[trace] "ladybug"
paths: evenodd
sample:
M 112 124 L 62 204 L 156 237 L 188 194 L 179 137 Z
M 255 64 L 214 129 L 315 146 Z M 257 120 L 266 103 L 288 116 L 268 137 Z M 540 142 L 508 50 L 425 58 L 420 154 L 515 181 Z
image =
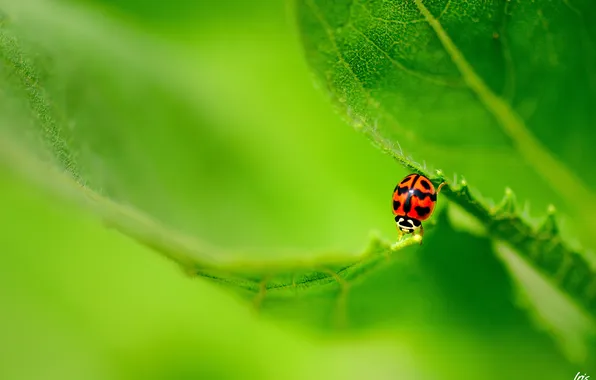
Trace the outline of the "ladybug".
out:
M 403 179 L 394 189 L 392 200 L 392 207 L 395 218 L 396 225 L 400 236 L 405 233 L 412 233 L 418 230 L 420 231 L 420 236 L 422 236 L 424 231 L 421 222 L 429 218 L 434 210 L 437 199 L 437 195 L 444 183 L 441 184 L 436 191 L 431 181 L 425 176 L 418 174 L 410 174 Z

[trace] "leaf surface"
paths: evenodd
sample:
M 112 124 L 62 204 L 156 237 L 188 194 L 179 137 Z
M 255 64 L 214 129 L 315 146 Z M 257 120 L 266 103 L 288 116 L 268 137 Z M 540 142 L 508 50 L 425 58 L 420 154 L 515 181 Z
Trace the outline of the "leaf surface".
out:
M 588 2 L 490 2 L 416 1 L 400 2 L 352 0 L 333 2 L 310 0 L 297 0 L 296 10 L 306 57 L 316 76 L 347 120 L 380 148 L 410 170 L 449 183 L 442 193 L 480 221 L 484 231 L 495 240 L 505 242 L 536 269 L 593 315 L 595 311 L 594 234 L 596 203 L 592 162 L 596 160 L 592 128 L 596 98 L 595 30 L 588 21 L 595 8 Z M 437 177 L 430 167 L 442 168 Z M 518 272 L 513 276 L 528 276 Z
M 405 152 L 419 162 L 423 160 L 444 171 L 448 179 L 457 174 L 464 177 L 488 199 L 500 199 L 506 186 L 514 190 L 520 202 L 531 202 L 533 215 L 542 215 L 549 204 L 554 204 L 565 217 L 564 235 L 581 240 L 588 249 L 596 247 L 592 232 L 596 212 L 594 170 L 594 134 L 590 132 L 593 124 L 596 100 L 594 28 L 587 22 L 594 10 L 590 3 L 501 1 L 480 2 L 422 1 L 395 2 L 348 0 L 330 3 L 316 0 L 299 0 L 297 10 L 306 54 L 311 66 L 334 98 L 357 124 L 373 129 L 387 140 L 398 142 Z

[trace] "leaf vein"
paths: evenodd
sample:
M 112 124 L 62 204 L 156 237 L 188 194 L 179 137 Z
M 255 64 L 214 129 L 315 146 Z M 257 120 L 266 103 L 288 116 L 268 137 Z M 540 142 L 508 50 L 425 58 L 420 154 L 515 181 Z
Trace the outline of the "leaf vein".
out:
M 361 36 L 379 51 L 396 67 L 404 72 L 409 74 L 412 76 L 438 85 L 450 87 L 458 87 L 458 82 L 454 80 L 443 79 L 439 77 L 429 75 L 418 72 L 414 70 L 410 69 L 394 58 L 390 55 L 361 30 L 354 25 L 350 25 L 351 29 L 353 30 Z
M 594 196 L 586 187 L 584 183 L 563 164 L 556 159 L 528 130 L 520 116 L 501 98 L 493 93 L 475 71 L 436 18 L 430 12 L 421 0 L 415 0 L 416 5 L 438 37 L 443 46 L 462 75 L 464 80 L 483 105 L 495 118 L 502 129 L 510 138 L 522 157 L 526 159 L 546 181 L 566 199 L 583 199 L 585 203 L 579 205 L 575 202 L 569 202 L 569 207 L 573 208 L 578 211 L 578 215 L 583 215 L 589 225 L 596 225 L 596 217 L 581 211 L 578 207 L 584 208 L 588 202 L 590 208 L 596 208 L 596 200 Z

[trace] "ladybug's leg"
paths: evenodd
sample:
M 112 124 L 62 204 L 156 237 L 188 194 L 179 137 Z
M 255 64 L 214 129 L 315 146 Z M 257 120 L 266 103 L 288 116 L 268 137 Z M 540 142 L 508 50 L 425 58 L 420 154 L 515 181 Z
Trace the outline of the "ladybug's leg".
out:
M 422 244 L 422 238 L 424 234 L 424 229 L 422 225 L 421 224 L 419 231 L 420 231 L 419 234 L 421 238 L 420 243 L 421 246 Z
M 446 183 L 447 182 L 442 182 L 437 189 L 436 193 L 438 193 L 436 194 L 440 193 L 441 189 Z
M 404 234 L 404 232 L 400 229 L 398 225 L 396 225 L 396 227 L 398 234 L 398 239 L 396 240 L 400 241 L 402 238 Z

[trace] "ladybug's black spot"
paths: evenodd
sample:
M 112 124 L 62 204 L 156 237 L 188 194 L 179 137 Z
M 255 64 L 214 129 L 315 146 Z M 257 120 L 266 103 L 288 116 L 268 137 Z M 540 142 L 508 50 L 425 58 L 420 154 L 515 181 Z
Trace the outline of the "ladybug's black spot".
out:
M 409 189 L 408 187 L 399 187 L 398 190 L 398 195 L 401 195 L 406 193 L 410 190 Z
M 430 208 L 428 207 L 416 206 L 415 209 L 416 213 L 422 218 L 426 216 L 430 213 Z
M 404 211 L 406 214 L 410 212 L 411 208 L 411 194 L 410 196 L 409 194 L 404 203 Z
M 414 191 L 414 195 L 420 199 L 420 200 L 424 200 L 427 197 L 431 197 L 429 198 L 433 201 L 436 201 L 437 197 L 436 198 L 436 193 L 430 193 L 423 192 L 417 189 Z
M 411 203 L 412 193 L 408 193 L 407 197 L 404 203 L 404 210 L 407 216 L 411 209 Z M 416 184 L 416 183 L 420 177 L 420 175 L 416 175 L 413 180 L 410 186 L 405 188 L 404 194 L 406 191 L 407 193 L 410 188 L 414 188 Z M 420 192 L 421 191 L 415 190 L 414 193 Z M 401 192 L 402 188 L 400 188 Z
M 430 183 L 426 180 L 421 178 L 420 183 L 426 190 L 430 190 L 431 188 L 431 187 Z
M 403 179 L 400 183 L 400 184 L 404 184 L 410 181 L 410 180 L 412 176 L 413 175 L 409 175 Z
M 397 211 L 401 205 L 401 203 L 399 201 L 395 200 L 393 200 L 393 210 Z

